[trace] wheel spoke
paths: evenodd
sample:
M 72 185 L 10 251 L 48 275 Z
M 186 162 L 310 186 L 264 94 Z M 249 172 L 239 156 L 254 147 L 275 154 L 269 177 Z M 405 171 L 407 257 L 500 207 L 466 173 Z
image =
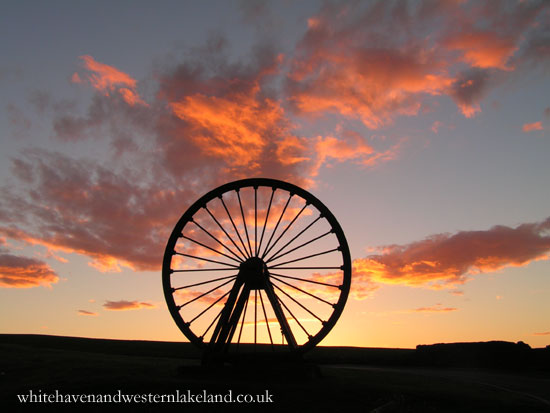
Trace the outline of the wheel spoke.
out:
M 255 249 L 255 254 L 254 254 L 256 257 L 258 252 L 257 247 L 257 191 L 258 187 L 256 186 L 254 186 L 254 201 L 255 221 L 255 226 L 254 224 L 255 232 L 255 243 L 254 241 Z
M 275 284 L 272 285 L 284 294 L 294 302 L 299 305 L 299 306 L 310 314 L 318 320 L 323 324 L 326 322 L 324 321 L 314 313 L 307 308 L 299 302 L 289 294 L 285 291 L 279 287 Z
M 272 188 L 272 191 L 270 199 L 267 210 L 266 211 L 266 215 L 261 235 L 260 240 L 258 247 L 258 254 L 261 249 L 261 246 L 263 239 L 267 223 L 271 207 L 275 191 L 275 188 Z
M 300 322 L 286 305 L 279 297 L 278 299 L 279 301 L 283 306 L 296 322 L 302 329 L 304 331 L 308 338 L 311 338 L 311 336 L 309 333 Z
M 246 256 L 235 242 L 232 237 L 228 234 L 224 227 L 219 222 L 211 212 L 206 205 L 204 208 L 209 214 L 216 223 L 224 233 L 227 237 L 242 255 L 244 260 L 246 260 Z
M 270 268 L 276 269 L 281 266 L 287 264 L 300 261 L 318 256 L 327 254 L 339 250 L 339 246 L 338 248 L 335 248 L 318 253 L 309 255 L 281 263 L 273 265 Z
M 316 299 L 333 307 L 335 305 L 323 299 L 296 286 L 278 278 L 278 277 L 271 275 L 271 279 L 272 278 L 301 292 Z
M 174 254 L 199 260 L 215 263 L 228 266 L 234 268 L 239 268 L 238 266 L 224 262 L 214 260 L 202 257 L 200 257 L 188 254 L 182 253 L 175 251 L 174 250 Z
M 343 270 L 343 266 L 322 266 L 302 267 L 278 267 L 277 265 L 276 269 L 278 270 L 283 269 L 302 270 L 315 270 L 326 269 Z
M 288 344 L 292 350 L 296 350 L 298 346 L 288 322 L 280 305 L 279 304 L 279 300 L 274 290 L 271 282 L 267 282 L 265 288 L 266 294 L 281 328 L 282 335 L 285 337 Z
M 225 285 L 226 285 L 232 281 L 233 280 L 229 280 L 215 287 L 200 295 L 181 305 L 179 305 L 177 306 L 178 310 L 181 310 L 181 308 L 211 293 L 217 289 L 222 287 Z
M 261 257 L 263 259 L 277 230 L 280 223 L 288 206 L 293 195 L 294 194 L 290 193 L 286 203 L 280 216 L 273 231 L 272 232 L 267 244 Z
M 274 352 L 274 345 L 272 337 L 270 330 L 268 319 L 262 296 L 261 291 L 261 289 L 259 292 L 260 300 L 264 316 L 268 333 L 272 349 Z
M 299 217 L 305 209 L 309 204 L 306 201 L 306 203 L 292 220 L 286 227 L 269 248 L 268 250 L 264 251 L 263 257 L 264 256 L 265 257 L 275 246 L 288 230 L 294 223 Z
M 232 278 L 236 278 L 238 276 L 236 275 L 230 275 L 232 276 L 228 276 L 217 278 L 210 280 L 197 283 L 189 285 L 181 286 L 183 287 L 172 288 L 173 293 L 174 292 L 183 289 L 189 288 L 206 284 L 226 279 Z
M 239 257 L 237 255 L 238 260 L 224 253 L 206 245 L 200 242 L 182 234 L 181 233 L 181 237 L 190 241 L 207 249 L 217 253 L 218 254 L 224 256 L 237 262 L 240 263 L 242 262 Z
M 207 333 L 214 324 L 219 318 L 221 315 L 223 311 L 223 308 L 212 321 L 207 328 L 199 338 L 204 339 Z
M 300 245 L 280 254 L 279 253 L 283 251 L 285 247 L 289 245 L 296 237 L 279 250 L 269 258 L 265 261 L 267 263 L 271 261 L 276 260 L 288 254 L 306 246 L 318 240 L 323 238 L 328 235 L 332 233 L 332 229 L 308 241 L 303 243 Z
M 340 285 L 330 284 L 312 280 L 306 279 L 290 276 L 270 272 L 270 275 L 272 275 L 285 278 L 306 282 L 336 288 L 341 288 L 341 286 Z
M 276 252 L 268 259 L 266 259 L 266 263 L 273 259 L 289 245 L 295 240 L 308 230 L 311 227 L 323 217 L 321 215 L 318 217 L 302 230 L 295 236 Z M 281 254 L 281 256 L 287 254 L 285 253 L 286 254 Z M 331 231 L 327 232 L 330 233 Z M 296 249 L 299 248 L 298 246 Z M 290 252 L 293 250 L 289 251 Z
M 224 198 L 220 196 L 219 198 L 226 212 L 227 216 L 228 216 L 237 235 L 242 245 L 245 252 L 244 254 L 246 258 L 250 258 L 246 252 L 246 247 L 239 232 L 233 219 L 223 199 Z
M 191 222 L 195 224 L 197 226 L 204 232 L 208 235 L 215 241 L 223 247 L 228 251 L 232 253 L 237 259 L 240 263 L 240 257 L 230 248 L 215 237 L 207 230 L 197 222 L 195 220 L 191 220 Z
M 197 315 L 191 320 L 190 319 L 189 324 L 191 324 L 215 305 L 229 294 L 231 290 L 228 291 L 217 299 L 217 300 L 212 303 L 205 309 Z
M 198 269 L 190 269 L 174 270 L 170 270 L 172 274 L 173 273 L 194 272 L 200 272 L 219 271 L 233 271 L 236 269 L 234 268 L 202 268 Z
M 253 256 L 250 240 L 247 227 L 245 216 L 243 209 L 239 190 L 237 190 L 237 195 L 242 218 L 246 236 L 247 242 L 249 248 L 250 256 Z

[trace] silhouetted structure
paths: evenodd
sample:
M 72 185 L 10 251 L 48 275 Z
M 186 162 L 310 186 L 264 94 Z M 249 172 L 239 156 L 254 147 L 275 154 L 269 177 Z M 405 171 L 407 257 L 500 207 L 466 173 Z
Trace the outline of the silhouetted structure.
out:
M 205 360 L 237 358 L 241 360 L 255 360 L 260 355 L 265 358 L 269 355 L 299 358 L 301 354 L 317 345 L 331 330 L 341 314 L 348 296 L 351 280 L 351 259 L 348 245 L 342 229 L 333 214 L 314 196 L 300 187 L 278 180 L 258 178 L 236 181 L 223 185 L 209 192 L 193 204 L 183 215 L 176 225 L 166 246 L 162 274 L 165 297 L 172 317 L 184 335 L 193 343 L 205 351 Z M 281 332 L 281 345 L 276 345 L 277 329 Z

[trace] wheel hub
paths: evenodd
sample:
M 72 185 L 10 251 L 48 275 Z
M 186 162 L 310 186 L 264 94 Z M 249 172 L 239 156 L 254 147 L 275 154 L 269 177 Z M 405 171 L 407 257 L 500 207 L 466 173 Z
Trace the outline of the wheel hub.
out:
M 252 257 L 244 261 L 240 266 L 238 275 L 251 290 L 257 290 L 264 289 L 269 276 L 266 264 L 261 258 L 257 257 Z

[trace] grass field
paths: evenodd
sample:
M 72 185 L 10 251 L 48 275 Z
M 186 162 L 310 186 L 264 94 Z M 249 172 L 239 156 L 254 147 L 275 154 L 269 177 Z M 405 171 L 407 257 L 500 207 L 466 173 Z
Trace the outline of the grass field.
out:
M 54 393 L 67 394 L 114 394 L 120 391 L 126 394 L 188 394 L 230 394 L 243 394 L 270 396 L 272 403 L 111 403 L 108 407 L 130 411 L 161 411 L 166 410 L 193 411 L 270 411 L 330 412 L 351 411 L 370 412 L 550 412 L 550 370 L 533 368 L 495 369 L 421 366 L 415 358 L 416 350 L 341 348 L 320 347 L 311 352 L 303 363 L 268 362 L 208 367 L 200 367 L 200 352 L 188 343 L 173 343 L 90 339 L 32 335 L 0 335 L 0 393 L 2 405 L 19 411 L 51 409 L 98 411 L 106 408 L 105 403 L 19 403 L 17 395 Z

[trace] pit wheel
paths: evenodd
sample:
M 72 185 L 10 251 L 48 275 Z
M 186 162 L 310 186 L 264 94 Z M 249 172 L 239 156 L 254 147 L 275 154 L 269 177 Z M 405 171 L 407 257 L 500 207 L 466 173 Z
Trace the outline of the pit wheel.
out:
M 349 248 L 341 227 L 331 212 L 314 196 L 297 186 L 278 180 L 258 178 L 235 181 L 221 186 L 209 192 L 193 204 L 178 221 L 168 241 L 164 256 L 162 273 L 164 293 L 170 313 L 183 334 L 197 346 L 217 352 L 243 352 L 252 350 L 302 352 L 310 349 L 320 342 L 334 326 L 342 312 L 349 293 L 351 278 L 351 262 Z

